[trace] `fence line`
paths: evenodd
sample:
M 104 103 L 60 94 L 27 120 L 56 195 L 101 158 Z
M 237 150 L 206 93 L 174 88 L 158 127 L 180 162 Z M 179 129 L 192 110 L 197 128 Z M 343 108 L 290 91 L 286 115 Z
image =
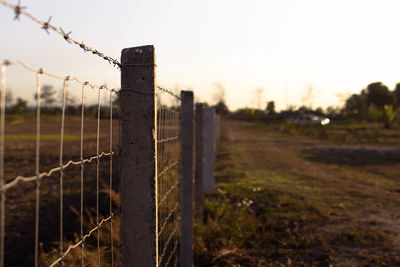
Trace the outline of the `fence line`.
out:
M 180 223 L 180 204 L 179 197 L 180 177 L 181 158 L 180 157 L 180 125 L 179 121 L 180 117 L 180 112 L 164 106 L 158 107 L 158 119 L 157 123 L 158 129 L 157 141 L 158 187 L 158 220 L 159 230 L 157 234 L 159 237 L 159 249 L 162 253 L 158 260 L 159 266 L 167 266 L 166 262 L 164 257 L 173 258 L 177 261 L 176 249 L 172 255 L 173 248 L 171 242 L 172 239 L 178 240 L 176 232 Z M 160 97 L 161 93 L 165 93 L 180 100 L 175 94 L 170 91 L 163 88 L 162 90 L 157 87 L 159 92 L 156 96 Z M 171 230 L 172 225 L 176 226 Z
M 154 46 L 136 48 L 136 55 L 127 53 L 121 62 L 134 61 L 129 64 L 122 65 L 118 62 L 109 62 L 121 66 L 139 66 L 125 73 L 122 69 L 121 92 L 106 86 L 83 82 L 75 77 L 58 75 L 34 68 L 21 61 L 12 62 L 5 60 L 0 62 L 1 67 L 0 148 L 0 189 L 1 193 L 0 212 L 0 267 L 4 267 L 5 235 L 5 204 L 7 190 L 15 187 L 21 182 L 36 182 L 35 195 L 34 265 L 39 267 L 39 236 L 41 180 L 58 173 L 59 199 L 59 240 L 58 257 L 51 262 L 49 266 L 63 265 L 73 250 L 80 247 L 80 265 L 85 267 L 85 241 L 92 236 L 96 236 L 97 265 L 102 266 L 101 248 L 102 226 L 110 224 L 110 258 L 111 266 L 115 266 L 113 232 L 113 218 L 121 211 L 121 223 L 123 263 L 130 265 L 134 263 L 140 266 L 170 266 L 168 265 L 192 266 L 193 260 L 193 187 L 194 169 L 196 169 L 195 191 L 203 194 L 204 165 L 204 152 L 199 159 L 194 156 L 194 148 L 207 152 L 214 146 L 216 124 L 204 116 L 203 105 L 196 105 L 196 120 L 194 116 L 193 92 L 182 91 L 180 97 L 170 90 L 155 84 Z M 6 182 L 4 173 L 6 70 L 8 65 L 19 65 L 28 70 L 36 73 L 36 95 L 35 172 L 33 176 L 17 176 Z M 45 172 L 40 172 L 41 100 L 41 78 L 43 74 L 63 81 L 58 161 L 59 165 Z M 79 182 L 80 210 L 76 212 L 79 220 L 79 239 L 64 249 L 64 194 L 64 184 L 68 167 L 76 165 L 80 167 Z M 67 85 L 72 80 L 81 85 L 81 99 L 79 160 L 64 161 L 65 126 L 68 90 Z M 120 98 L 122 123 L 118 133 L 122 136 L 121 184 L 121 198 L 123 209 L 113 209 L 113 160 L 115 153 L 113 146 L 113 98 L 116 94 Z M 85 100 L 86 86 L 97 89 L 96 154 L 84 159 Z M 96 161 L 95 189 L 95 223 L 85 232 L 85 220 L 84 211 L 86 200 L 84 193 L 85 171 L 87 164 Z M 109 94 L 109 151 L 100 152 L 100 138 L 101 130 L 100 123 L 102 119 L 101 90 L 107 90 Z M 100 170 L 105 164 L 101 159 L 108 157 L 109 168 L 108 179 L 109 198 L 107 215 L 103 216 L 100 211 L 100 184 L 102 180 Z M 23 14 L 40 24 L 60 34 L 67 40 L 80 45 L 63 32 L 23 11 L 22 7 L 10 5 L 5 0 L 0 0 L 0 4 L 14 9 L 17 15 Z M 164 93 L 178 101 L 175 106 L 168 107 L 164 105 L 157 106 L 157 101 Z M 210 124 L 213 132 L 205 142 L 203 128 Z M 202 127 L 196 130 L 196 134 L 201 136 L 194 145 L 194 121 Z M 94 50 L 106 60 L 111 59 Z M 93 51 L 82 46 L 84 50 Z
M 112 108 L 113 96 L 117 91 L 104 86 L 93 85 L 88 82 L 82 82 L 75 77 L 70 78 L 70 76 L 64 77 L 33 68 L 21 61 L 14 62 L 6 61 L 1 62 L 1 112 L 0 116 L 1 120 L 0 139 L 0 156 L 1 212 L 0 216 L 1 220 L 0 236 L 1 234 L 0 266 L 4 266 L 5 236 L 5 199 L 6 191 L 17 185 L 20 182 L 29 182 L 36 181 L 35 198 L 34 262 L 35 267 L 39 265 L 39 253 L 40 191 L 40 183 L 42 178 L 49 177 L 53 174 L 59 172 L 59 215 L 60 219 L 59 228 L 59 257 L 50 265 L 53 266 L 62 262 L 72 249 L 81 246 L 81 265 L 84 266 L 84 241 L 91 236 L 93 232 L 97 231 L 97 242 L 98 264 L 100 267 L 100 229 L 104 223 L 110 221 L 111 251 L 111 263 L 114 264 L 112 220 L 115 214 L 119 210 L 112 212 L 112 168 L 114 151 L 113 146 Z M 35 175 L 27 177 L 21 176 L 14 177 L 10 182 L 5 183 L 4 174 L 4 149 L 5 109 L 6 65 L 20 65 L 27 69 L 36 73 L 36 105 L 35 164 Z M 59 155 L 59 167 L 52 168 L 47 172 L 40 173 L 40 129 L 41 125 L 40 116 L 41 104 L 40 106 L 41 85 L 40 81 L 41 75 L 46 75 L 63 81 L 63 92 L 62 96 Z M 64 211 L 64 169 L 73 165 L 80 165 L 80 194 L 81 198 L 80 217 L 80 241 L 75 244 L 70 246 L 64 252 L 64 227 L 63 223 Z M 75 81 L 82 84 L 81 118 L 80 141 L 80 160 L 76 161 L 70 160 L 66 163 L 63 162 L 64 150 L 64 133 L 65 125 L 67 85 L 67 81 Z M 85 86 L 89 86 L 93 89 L 97 89 L 98 98 L 97 105 L 97 123 L 96 146 L 96 155 L 88 158 L 84 159 L 83 154 L 83 134 L 85 114 L 84 115 L 85 103 Z M 83 218 L 84 203 L 83 194 L 84 164 L 91 162 L 96 159 L 96 226 L 87 233 L 89 234 L 83 235 L 84 216 Z M 100 220 L 99 207 L 99 177 L 100 159 L 109 155 L 110 168 L 109 177 L 109 216 Z M 100 93 L 102 89 L 108 90 L 110 99 L 110 120 L 109 152 L 100 152 L 99 148 L 100 142 Z
M 85 42 L 80 42 L 70 37 L 71 32 L 65 33 L 61 27 L 59 29 L 51 25 L 50 22 L 52 17 L 50 16 L 48 21 L 46 22 L 40 20 L 24 10 L 27 7 L 21 7 L 19 2 L 17 5 L 13 5 L 4 0 L 0 0 L 0 4 L 4 6 L 14 10 L 15 14 L 15 18 L 13 19 L 18 19 L 21 14 L 29 18 L 36 23 L 42 26 L 42 28 L 49 34 L 48 30 L 55 32 L 61 36 L 69 43 L 73 43 L 77 45 L 82 48 L 84 52 L 88 51 L 102 58 L 120 69 L 121 64 L 117 60 L 105 55 L 97 50 L 88 46 L 83 43 Z

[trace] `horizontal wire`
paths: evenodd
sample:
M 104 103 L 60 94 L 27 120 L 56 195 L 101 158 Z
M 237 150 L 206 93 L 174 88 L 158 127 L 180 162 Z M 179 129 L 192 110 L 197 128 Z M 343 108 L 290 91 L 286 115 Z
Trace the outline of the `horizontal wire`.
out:
M 101 154 L 90 157 L 90 158 L 77 161 L 73 161 L 71 160 L 69 161 L 65 164 L 61 166 L 54 168 L 47 172 L 39 173 L 41 174 L 29 177 L 27 177 L 19 176 L 15 177 L 12 181 L 0 187 L 0 191 L 7 190 L 13 187 L 19 183 L 20 182 L 29 182 L 34 181 L 41 178 L 50 176 L 55 172 L 59 171 L 71 165 L 79 165 L 85 163 L 89 163 L 93 160 L 99 158 L 101 158 L 105 156 L 109 156 L 114 154 L 114 152 L 102 152 Z
M 168 222 L 168 221 L 173 214 L 177 209 L 179 206 L 179 202 L 177 202 L 174 207 L 165 219 L 165 221 L 161 227 L 159 232 L 158 235 L 159 236 L 161 235 L 166 226 Z
M 166 93 L 176 98 L 176 99 L 181 100 L 181 98 L 170 90 L 167 89 L 163 87 L 159 86 L 157 86 L 157 88 L 158 90 Z
M 92 233 L 96 231 L 101 227 L 103 223 L 108 221 L 112 219 L 112 217 L 119 211 L 118 209 L 112 213 L 108 218 L 104 219 L 102 219 L 100 223 L 94 228 L 90 230 L 88 234 L 87 234 L 77 243 L 68 247 L 68 249 L 64 252 L 62 256 L 61 256 L 55 261 L 50 265 L 50 267 L 54 266 L 65 258 L 66 255 L 73 249 L 81 245 L 87 238 L 91 236 Z
M 175 225 L 174 229 L 171 233 L 166 242 L 164 246 L 162 255 L 160 256 L 159 263 L 161 263 L 165 254 L 166 251 L 169 244 L 169 243 L 177 230 L 179 224 L 179 220 L 178 220 Z
M 105 85 L 95 85 L 91 83 L 86 81 L 84 82 L 75 77 L 67 76 L 63 76 L 47 72 L 42 69 L 37 69 L 29 65 L 22 61 L 14 61 L 14 62 L 6 60 L 0 61 L 0 65 L 20 65 L 26 69 L 36 73 L 38 73 L 52 77 L 61 80 L 73 80 L 82 85 L 87 85 L 89 86 L 93 89 L 105 89 L 111 92 L 119 93 L 116 89 L 111 89 L 109 88 Z M 2 0 L 0 0 L 1 3 Z
M 175 137 L 164 138 L 166 139 L 157 140 L 157 143 L 164 143 L 171 142 L 179 140 L 179 136 L 173 136 Z
M 174 244 L 174 247 L 170 254 L 170 255 L 165 265 L 166 266 L 168 266 L 169 262 L 171 261 L 172 257 L 175 253 L 177 249 L 179 241 L 179 239 L 177 239 Z
M 162 207 L 161 206 L 166 200 L 169 194 L 179 185 L 179 181 L 177 181 L 165 194 L 163 198 L 161 200 L 158 205 L 158 207 Z
M 158 178 L 160 178 L 162 176 L 168 171 L 172 168 L 179 163 L 179 160 L 173 163 L 167 167 L 162 171 L 159 173 Z
M 47 22 L 42 21 L 38 19 L 31 14 L 25 11 L 24 8 L 18 5 L 13 5 L 4 0 L 0 0 L 0 4 L 4 6 L 14 10 L 15 14 L 15 19 L 18 19 L 21 14 L 29 18 L 33 21 L 41 25 L 44 30 L 49 34 L 48 30 L 51 30 L 62 36 L 68 43 L 73 43 L 77 45 L 85 51 L 88 51 L 102 58 L 120 69 L 121 64 L 117 60 L 105 55 L 97 50 L 93 48 L 87 46 L 82 42 L 75 40 L 69 36 L 71 32 L 67 33 L 64 32 L 61 27 L 59 29 L 51 25 L 50 26 L 50 21 L 51 17 Z

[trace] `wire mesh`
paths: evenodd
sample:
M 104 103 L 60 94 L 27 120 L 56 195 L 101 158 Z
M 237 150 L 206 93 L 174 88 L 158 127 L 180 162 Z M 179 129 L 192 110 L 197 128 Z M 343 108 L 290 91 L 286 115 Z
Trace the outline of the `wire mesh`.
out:
M 157 138 L 157 143 L 158 189 L 158 264 L 160 266 L 171 266 L 178 258 L 177 248 L 179 244 L 180 208 L 179 201 L 180 156 L 180 144 L 179 133 L 180 121 L 179 117 L 180 115 L 178 107 L 167 107 L 159 102 L 157 126 L 158 127 Z M 166 90 L 159 90 L 160 94 Z M 169 90 L 167 93 L 172 94 Z
M 119 235 L 119 217 L 118 172 L 119 168 L 112 167 L 119 163 L 119 146 L 118 107 L 115 103 L 119 92 L 106 86 L 97 86 L 70 76 L 61 76 L 33 68 L 21 61 L 13 62 L 1 61 L 0 152 L 0 266 L 17 266 L 33 261 L 34 266 L 45 265 L 51 266 L 64 265 L 109 265 L 114 266 L 119 264 Z M 20 101 L 9 109 L 6 104 L 7 67 L 17 65 L 35 74 L 35 107 L 29 107 L 26 102 L 22 113 L 16 113 L 14 109 Z M 61 103 L 47 106 L 44 93 L 43 76 L 54 78 L 62 81 Z M 81 95 L 81 103 L 73 103 L 69 94 L 73 89 Z M 97 94 L 97 102 L 90 103 L 90 94 Z M 80 87 L 73 87 L 72 83 L 80 85 Z

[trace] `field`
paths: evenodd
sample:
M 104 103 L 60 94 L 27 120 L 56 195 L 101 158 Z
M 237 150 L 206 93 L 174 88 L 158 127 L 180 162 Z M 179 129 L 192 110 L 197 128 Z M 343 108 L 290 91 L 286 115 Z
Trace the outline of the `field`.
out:
M 222 124 L 222 134 L 218 147 L 216 162 L 216 193 L 207 196 L 202 220 L 198 218 L 195 230 L 195 261 L 203 266 L 400 266 L 400 178 L 400 147 L 395 135 L 389 138 L 382 131 L 376 142 L 363 134 L 362 126 L 354 125 L 351 140 L 346 140 L 349 131 L 344 128 L 342 136 L 335 137 L 328 132 L 321 136 L 315 135 L 324 130 L 319 130 L 284 128 L 280 125 L 269 125 L 262 123 L 225 120 Z M 397 134 L 394 129 L 390 133 Z

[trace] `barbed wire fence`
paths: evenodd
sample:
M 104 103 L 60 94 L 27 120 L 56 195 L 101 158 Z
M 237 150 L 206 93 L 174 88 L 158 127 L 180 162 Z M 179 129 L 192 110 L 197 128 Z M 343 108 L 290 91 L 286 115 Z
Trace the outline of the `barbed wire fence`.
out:
M 174 266 L 178 264 L 177 250 L 179 239 L 180 209 L 179 202 L 179 190 L 180 166 L 181 162 L 180 155 L 180 146 L 179 131 L 180 127 L 179 118 L 179 107 L 167 107 L 161 105 L 158 109 L 157 114 L 158 118 L 157 123 L 158 128 L 157 141 L 158 191 L 158 218 L 159 228 L 158 235 L 159 241 L 158 243 L 160 255 L 158 262 L 158 266 L 169 266 L 170 261 Z M 157 88 L 159 93 L 166 93 L 175 98 L 180 99 L 178 96 L 171 92 Z M 156 95 L 159 99 L 160 94 Z
M 78 265 L 117 266 L 123 264 L 142 266 L 193 266 L 193 190 L 203 192 L 202 188 L 193 188 L 194 165 L 194 119 L 193 92 L 183 90 L 179 96 L 171 90 L 155 84 L 154 47 L 150 46 L 123 49 L 136 58 L 134 63 L 120 62 L 70 37 L 71 32 L 66 33 L 50 24 L 51 17 L 47 22 L 38 19 L 26 11 L 20 4 L 13 5 L 4 0 L 0 0 L 0 4 L 15 11 L 15 20 L 22 14 L 40 25 L 46 32 L 53 31 L 69 42 L 104 59 L 122 71 L 121 90 L 80 80 L 73 76 L 63 76 L 32 67 L 22 61 L 1 61 L 0 138 L 0 267 L 8 263 L 15 265 L 21 252 L 26 255 L 19 260 L 32 262 L 36 266 L 43 265 L 54 266 L 67 264 Z M 6 87 L 7 69 L 13 66 L 20 66 L 36 75 L 35 85 L 34 140 L 34 153 L 32 157 L 25 157 L 22 171 L 16 168 L 11 171 L 5 165 L 19 156 L 14 156 L 5 141 L 14 140 L 24 147 L 23 136 L 8 134 L 6 129 L 13 129 L 12 123 L 6 120 Z M 42 104 L 42 76 L 62 81 L 61 102 L 52 109 L 57 109 L 58 117 L 50 124 L 48 114 L 43 121 L 41 112 L 50 109 Z M 76 90 L 80 95 L 79 118 L 68 120 L 68 111 L 71 105 L 68 101 L 69 86 L 73 83 L 80 87 Z M 24 245 L 21 251 L 6 244 L 18 244 L 16 237 L 24 234 L 19 232 L 24 223 L 31 225 L 33 220 L 33 246 Z M 15 211 L 18 206 L 32 207 L 35 214 L 18 221 Z M 165 95 L 173 99 L 171 106 L 156 103 Z M 87 101 L 89 91 L 96 95 L 97 103 L 89 105 Z M 57 129 L 57 134 L 48 134 L 49 125 Z M 101 103 L 102 96 L 108 96 L 108 103 Z M 18 197 L 33 191 L 34 196 Z M 58 223 L 52 223 L 48 218 L 56 219 L 58 214 Z M 56 163 L 49 164 L 50 159 L 57 159 Z M 204 129 L 198 128 L 196 135 Z M 71 129 L 79 130 L 70 134 Z M 195 167 L 204 168 L 203 164 Z M 46 137 L 52 140 L 47 143 Z

